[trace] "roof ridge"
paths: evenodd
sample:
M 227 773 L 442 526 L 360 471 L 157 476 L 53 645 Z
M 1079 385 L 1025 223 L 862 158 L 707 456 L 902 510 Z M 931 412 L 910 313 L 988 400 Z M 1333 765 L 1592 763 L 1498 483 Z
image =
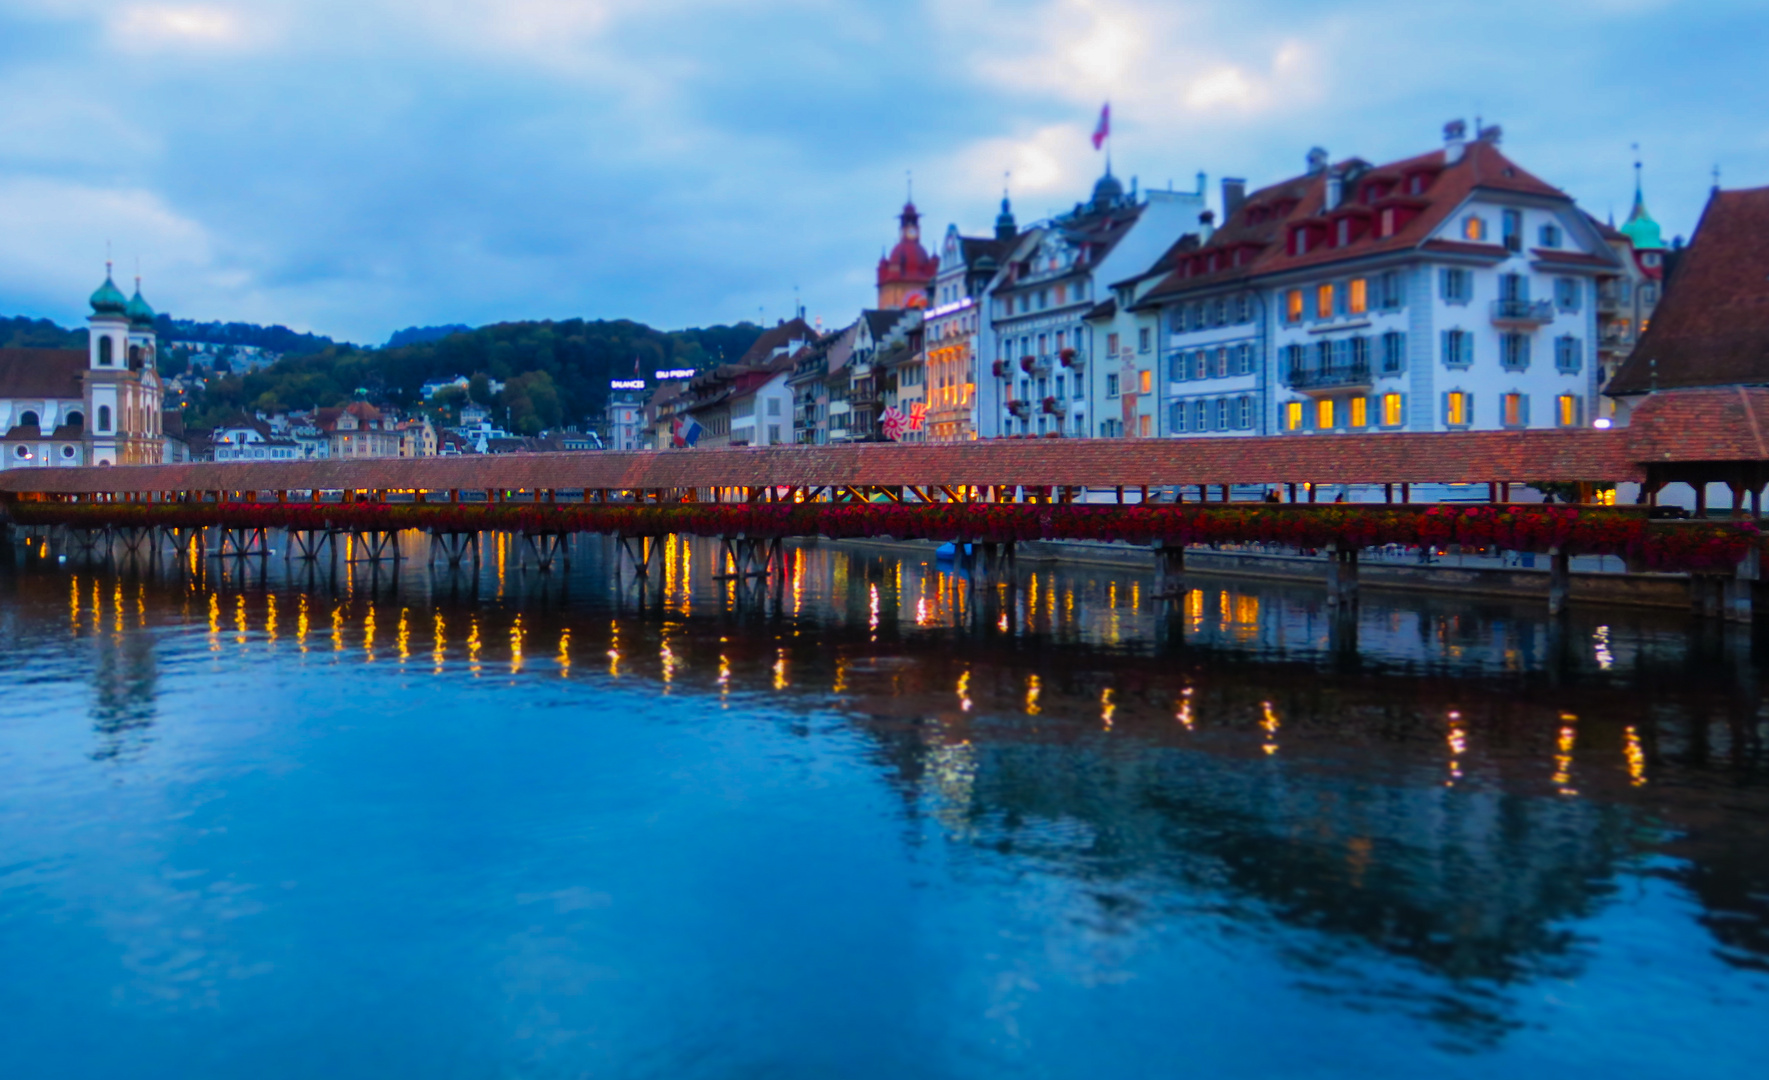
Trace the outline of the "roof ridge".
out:
M 1750 425 L 1751 431 L 1757 445 L 1759 457 L 1769 457 L 1769 449 L 1766 445 L 1748 393 L 1742 385 L 1735 388 L 1743 405 L 1746 417 Z

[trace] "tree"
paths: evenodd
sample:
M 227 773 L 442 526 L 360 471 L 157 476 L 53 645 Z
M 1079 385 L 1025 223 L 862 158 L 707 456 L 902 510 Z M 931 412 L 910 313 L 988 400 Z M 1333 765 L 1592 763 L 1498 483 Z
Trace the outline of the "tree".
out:
M 559 395 L 550 375 L 542 370 L 512 377 L 499 398 L 507 412 L 509 426 L 512 431 L 525 435 L 534 435 L 560 424 L 561 410 Z

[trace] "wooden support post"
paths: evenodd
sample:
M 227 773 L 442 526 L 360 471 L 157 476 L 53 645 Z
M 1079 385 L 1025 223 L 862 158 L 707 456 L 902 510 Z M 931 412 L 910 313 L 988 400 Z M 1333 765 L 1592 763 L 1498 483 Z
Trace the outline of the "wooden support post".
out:
M 1753 601 L 1756 585 L 1761 573 L 1761 555 L 1759 547 L 1751 547 L 1738 565 L 1732 578 L 1726 580 L 1725 618 L 1730 621 L 1750 624 L 1754 617 Z
M 1358 549 L 1354 547 L 1341 548 L 1339 544 L 1329 544 L 1327 550 L 1327 597 L 1329 606 L 1350 606 L 1358 603 Z
M 1565 610 L 1569 598 L 1570 588 L 1570 555 L 1557 545 L 1549 549 L 1549 613 L 1556 616 Z
M 1410 503 L 1410 483 L 1401 483 L 1401 500 L 1404 505 Z
M 1391 483 L 1384 483 L 1384 499 L 1385 503 L 1392 504 L 1394 500 L 1394 485 Z
M 1307 484 L 1308 502 L 1312 504 L 1317 502 L 1318 486 L 1312 482 Z
M 1705 480 L 1690 482 L 1695 492 L 1695 504 L 1694 517 L 1701 518 L 1706 517 L 1707 511 L 1706 498 L 1707 484 Z

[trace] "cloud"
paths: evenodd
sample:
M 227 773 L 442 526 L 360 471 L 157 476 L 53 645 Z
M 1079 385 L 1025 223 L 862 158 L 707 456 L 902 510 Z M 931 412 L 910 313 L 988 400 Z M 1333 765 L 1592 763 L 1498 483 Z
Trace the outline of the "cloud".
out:
M 794 292 L 833 323 L 869 301 L 872 263 L 893 237 L 907 169 L 932 236 L 948 222 L 986 233 L 1008 170 L 1022 222 L 1084 199 L 1103 163 L 1086 142 L 1101 101 L 1113 102 L 1113 167 L 1152 186 L 1205 171 L 1268 182 L 1297 172 L 1309 145 L 1384 161 L 1433 146 L 1444 120 L 1477 112 L 1502 124 L 1519 163 L 1602 211 L 1631 197 L 1628 144 L 1645 146 L 1649 202 L 1671 233 L 1690 231 L 1715 160 L 1739 186 L 1769 178 L 1768 98 L 1751 45 L 1769 31 L 1762 5 L 1726 0 L 1694 7 L 1661 0 L 1493 1 L 1475 21 L 1398 0 L 619 0 L 15 0 L 0 7 L 0 304 L 77 319 L 109 237 L 125 266 L 140 251 L 155 304 L 197 317 L 261 319 L 371 341 L 402 325 L 549 316 L 631 317 L 672 326 L 785 314 Z

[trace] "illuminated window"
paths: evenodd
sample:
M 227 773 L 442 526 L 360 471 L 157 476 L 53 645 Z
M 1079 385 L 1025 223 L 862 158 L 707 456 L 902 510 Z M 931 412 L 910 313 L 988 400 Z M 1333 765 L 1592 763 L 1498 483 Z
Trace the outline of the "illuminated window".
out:
M 1152 433 L 1152 417 L 1148 415 L 1143 415 L 1139 417 L 1138 424 L 1139 435 L 1142 437 L 1149 437 Z
M 1354 396 L 1349 401 L 1349 416 L 1348 423 L 1350 427 L 1359 428 L 1367 426 L 1367 409 L 1368 399 L 1363 396 Z
M 1486 228 L 1484 220 L 1480 217 L 1471 215 L 1464 220 L 1464 239 L 1476 242 L 1484 241 L 1486 237 Z
M 1334 402 L 1328 398 L 1316 402 L 1316 427 L 1321 430 L 1331 430 L 1334 425 Z
M 1299 289 L 1292 289 L 1287 293 L 1286 302 L 1286 311 L 1287 321 L 1294 323 L 1302 321 L 1304 305 L 1303 292 Z
M 1393 427 L 1400 426 L 1403 422 L 1403 410 L 1402 395 L 1398 393 L 1387 393 L 1382 396 L 1381 401 L 1382 422 L 1384 426 Z
M 1153 372 L 1149 370 L 1140 371 L 1139 388 L 1140 393 L 1147 394 L 1152 393 L 1153 389 L 1152 381 L 1153 379 Z
M 1557 420 L 1559 425 L 1563 427 L 1570 427 L 1577 426 L 1579 422 L 1580 402 L 1578 396 L 1571 394 L 1562 394 L 1557 399 Z
M 1350 314 L 1357 315 L 1364 314 L 1367 310 L 1367 280 L 1362 278 L 1351 279 L 1349 286 L 1348 302 Z
M 1296 431 L 1301 429 L 1303 421 L 1303 403 L 1299 401 L 1292 401 L 1285 404 L 1285 429 L 1289 431 Z
M 1453 391 L 1446 394 L 1446 408 L 1445 415 L 1446 423 L 1450 425 L 1466 425 L 1470 423 L 1471 409 L 1471 395 L 1467 392 Z
M 1317 318 L 1325 319 L 1333 317 L 1334 312 L 1335 292 L 1333 284 L 1329 283 L 1317 287 Z
M 1519 393 L 1513 392 L 1502 395 L 1501 401 L 1502 407 L 1502 422 L 1507 426 L 1524 426 L 1527 422 L 1527 409 L 1525 396 Z

